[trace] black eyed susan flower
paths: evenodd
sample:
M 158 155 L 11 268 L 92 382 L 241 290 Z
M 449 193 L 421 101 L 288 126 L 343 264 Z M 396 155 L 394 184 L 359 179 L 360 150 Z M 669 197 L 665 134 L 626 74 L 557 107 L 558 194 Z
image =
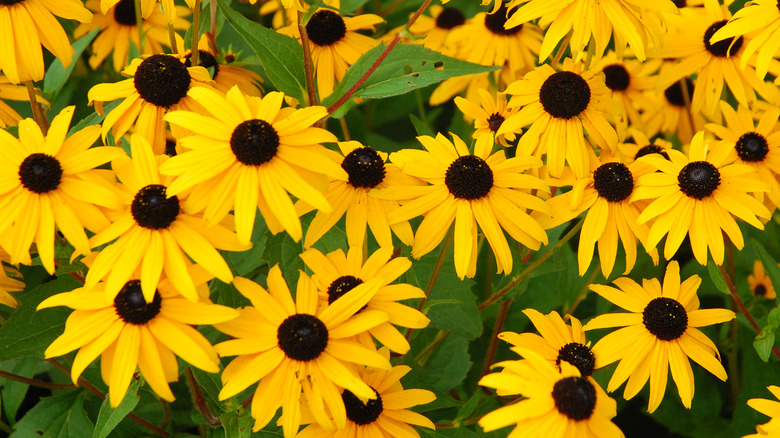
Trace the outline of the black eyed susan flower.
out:
M 90 148 L 99 136 L 99 125 L 89 126 L 66 138 L 75 107 L 71 106 L 62 110 L 52 121 L 48 134 L 44 136 L 39 126 L 31 119 L 24 119 L 19 124 L 19 140 L 4 130 L 0 130 L 0 204 L 3 214 L 0 218 L 0 231 L 6 234 L 8 241 L 6 248 L 11 256 L 11 264 L 30 263 L 29 249 L 34 241 L 43 266 L 52 274 L 55 270 L 54 254 L 55 226 L 78 251 L 90 252 L 85 227 L 94 232 L 99 232 L 109 225 L 109 220 L 97 206 L 116 208 L 121 207 L 121 201 L 108 179 L 99 174 L 103 171 L 93 169 L 123 154 L 121 148 L 109 147 Z
M 316 77 L 318 93 L 321 99 L 332 94 L 335 84 L 341 81 L 350 65 L 354 63 L 365 53 L 377 45 L 379 41 L 356 32 L 360 30 L 373 30 L 376 25 L 385 21 L 380 17 L 373 14 L 364 14 L 351 17 L 343 17 L 333 10 L 322 8 L 313 14 L 305 26 L 310 42 L 310 46 Z M 280 33 L 294 37 L 301 41 L 300 33 L 296 22 L 277 31 Z
M 776 298 L 776 293 L 771 280 L 766 274 L 765 269 L 760 260 L 754 260 L 753 273 L 748 275 L 748 281 L 751 292 L 754 296 L 771 300 Z
M 585 325 L 584 330 L 605 328 L 622 327 L 599 340 L 593 347 L 593 352 L 596 357 L 596 368 L 601 368 L 616 361 L 620 361 L 610 380 L 607 390 L 611 393 L 628 380 L 623 397 L 630 400 L 650 379 L 650 395 L 648 412 L 652 413 L 662 401 L 670 369 L 684 407 L 690 408 L 694 392 L 694 382 L 689 358 L 723 381 L 728 377 L 720 362 L 717 347 L 697 328 L 732 320 L 736 315 L 728 309 L 699 309 L 698 289 L 702 279 L 697 275 L 691 276 L 681 283 L 678 263 L 672 260 L 667 267 L 662 285 L 657 279 L 644 279 L 642 285 L 627 277 L 622 277 L 612 281 L 618 288 L 601 285 L 590 285 L 590 289 L 615 304 L 632 313 L 618 313 L 601 315 L 594 318 Z
M 96 110 L 101 114 L 103 103 L 123 98 L 121 103 L 107 114 L 102 126 L 102 136 L 104 141 L 110 130 L 117 142 L 134 125 L 133 132 L 142 136 L 152 145 L 155 154 L 163 154 L 165 150 L 166 125 L 162 118 L 167 112 L 181 109 L 190 110 L 199 109 L 198 104 L 187 95 L 188 90 L 197 86 L 206 86 L 212 78 L 204 67 L 186 67 L 182 58 L 173 55 L 157 54 L 142 59 L 136 58 L 121 74 L 133 77 L 113 84 L 97 84 L 88 91 L 88 100 L 96 105 Z M 175 136 L 180 137 L 185 133 L 176 131 L 179 127 L 172 127 Z
M 589 158 L 588 151 L 591 147 L 586 140 L 583 130 L 587 132 L 596 147 L 611 150 L 617 145 L 618 138 L 615 130 L 604 115 L 621 115 L 620 105 L 610 97 L 610 90 L 605 86 L 603 73 L 592 70 L 583 70 L 583 66 L 567 58 L 564 62 L 562 71 L 557 72 L 547 64 L 538 67 L 507 87 L 506 93 L 513 95 L 509 103 L 509 108 L 520 107 L 518 112 L 504 121 L 497 134 L 512 132 L 519 133 L 524 126 L 531 126 L 521 137 L 518 143 L 518 151 L 523 154 L 532 154 L 539 157 L 546 155 L 548 168 L 551 176 L 558 177 L 562 175 L 565 162 L 569 165 L 577 178 L 587 177 Z
M 336 141 L 336 137 L 328 131 L 311 126 L 327 115 L 327 110 L 321 105 L 298 109 L 283 107 L 284 93 L 272 91 L 262 98 L 243 95 L 236 85 L 225 95 L 209 88 L 199 87 L 192 89 L 189 97 L 206 108 L 204 112 L 177 111 L 166 115 L 165 120 L 176 126 L 192 131 L 195 135 L 179 138 L 179 144 L 190 150 L 176 156 L 160 167 L 163 174 L 179 176 L 168 189 L 169 195 L 178 195 L 186 190 L 194 188 L 191 200 L 200 204 L 193 204 L 194 211 L 205 210 L 204 217 L 209 223 L 219 223 L 233 208 L 237 233 L 241 244 L 249 244 L 258 207 L 269 229 L 275 234 L 285 229 L 296 242 L 302 238 L 301 224 L 288 192 L 318 210 L 328 212 L 334 211 L 321 191 L 328 185 L 327 178 L 347 180 L 346 173 L 320 143 Z
M 218 53 L 217 49 L 212 46 L 210 38 L 205 34 L 203 34 L 198 44 L 199 59 L 199 66 L 210 69 L 213 81 L 210 85 L 225 95 L 234 85 L 238 87 L 244 95 L 260 97 L 262 93 L 258 83 L 263 82 L 262 78 L 256 73 L 240 66 L 241 64 L 234 59 L 230 62 L 220 62 L 217 57 Z M 185 55 L 185 66 L 191 67 L 191 51 Z M 184 52 L 183 40 L 178 40 L 180 44 L 179 47 L 179 52 Z
M 418 19 L 408 30 L 412 35 L 424 38 L 412 41 L 402 41 L 414 44 L 421 44 L 430 49 L 444 54 L 450 56 L 455 56 L 457 49 L 457 45 L 450 43 L 451 37 L 453 31 L 466 23 L 466 17 L 460 9 L 452 7 L 444 7 L 437 5 L 432 5 L 426 10 L 430 15 L 421 15 Z M 392 38 L 403 28 L 399 28 L 387 33 L 387 37 Z
M 650 2 L 642 2 L 634 0 L 610 0 L 595 2 L 588 0 L 564 0 L 551 3 L 545 0 L 513 0 L 509 6 L 521 5 L 517 11 L 511 14 L 505 26 L 509 29 L 540 18 L 540 25 L 546 28 L 545 37 L 539 57 L 540 61 L 548 58 L 561 40 L 571 31 L 572 35 L 569 44 L 572 53 L 578 61 L 583 58 L 591 41 L 595 43 L 595 57 L 600 57 L 605 51 L 614 33 L 616 50 L 621 54 L 628 44 L 640 61 L 645 61 L 648 39 L 660 40 L 661 36 L 654 27 L 646 24 L 662 19 L 662 14 L 677 14 L 677 8 L 671 0 L 658 0 Z
M 408 409 L 415 406 L 432 402 L 437 397 L 430 391 L 419 389 L 404 389 L 400 380 L 412 369 L 405 365 L 398 365 L 388 371 L 359 367 L 360 375 L 363 381 L 375 391 L 377 395 L 375 399 L 363 401 L 346 389 L 341 396 L 345 406 L 347 418 L 346 427 L 341 430 L 327 430 L 317 423 L 312 424 L 303 429 L 295 438 L 359 438 L 376 437 L 421 438 L 412 425 L 434 429 L 434 424 L 426 417 Z M 389 350 L 383 347 L 378 352 L 389 360 Z M 318 412 L 308 412 L 304 410 L 305 417 L 312 417 L 316 414 L 323 415 Z
M 622 431 L 609 420 L 616 415 L 616 404 L 593 379 L 583 377 L 576 367 L 565 361 L 560 362 L 561 370 L 533 350 L 517 348 L 517 352 L 523 356 L 524 360 L 498 362 L 494 367 L 503 367 L 502 372 L 485 375 L 479 382 L 480 385 L 496 389 L 500 395 L 522 395 L 523 399 L 490 412 L 479 420 L 479 425 L 487 432 L 511 425 L 516 425 L 509 437 L 537 436 L 552 437 L 623 438 Z
M 140 41 L 135 12 L 134 0 L 121 0 L 112 6 L 104 13 L 100 12 L 101 0 L 87 0 L 86 7 L 94 13 L 93 18 L 90 22 L 79 25 L 74 32 L 74 38 L 80 38 L 94 29 L 101 29 L 99 34 L 92 43 L 92 53 L 89 59 L 89 63 L 92 68 L 97 69 L 111 53 L 112 55 L 112 66 L 115 71 L 120 71 L 127 65 L 131 42 L 136 48 L 140 47 Z M 144 38 L 143 46 L 146 53 L 162 53 L 164 46 L 168 47 L 170 39 L 168 35 L 167 20 L 160 10 L 155 10 L 142 22 Z M 175 30 L 186 30 L 189 26 L 189 22 L 183 18 L 190 14 L 186 7 L 178 7 L 177 17 L 172 24 Z
M 578 257 L 579 275 L 584 275 L 590 266 L 597 243 L 602 273 L 607 277 L 611 274 L 617 257 L 618 241 L 622 243 L 626 256 L 626 268 L 623 274 L 628 274 L 635 264 L 637 255 L 636 244 L 638 240 L 642 244 L 655 263 L 659 260 L 656 248 L 647 244 L 649 229 L 648 224 L 637 224 L 641 207 L 648 203 L 639 204 L 630 202 L 637 178 L 654 170 L 651 166 L 637 162 L 627 165 L 604 151 L 599 159 L 591 153 L 591 173 L 586 177 L 572 181 L 573 186 L 572 190 L 549 199 L 547 203 L 552 213 L 549 217 L 539 215 L 539 220 L 543 227 L 549 229 L 567 222 L 587 210 L 579 240 Z
M 640 159 L 660 171 L 639 176 L 631 201 L 652 200 L 637 219 L 640 224 L 654 219 L 647 240 L 647 247 L 655 247 L 664 235 L 667 235 L 663 254 L 668 260 L 674 255 L 687 233 L 689 235 L 694 256 L 700 264 L 707 265 L 708 248 L 716 264 L 722 265 L 724 256 L 723 231 L 738 250 L 745 246 L 742 234 L 733 216 L 737 217 L 759 229 L 765 228 L 757 217 L 770 218 L 770 212 L 762 203 L 747 193 L 769 190 L 769 186 L 755 177 L 755 169 L 747 165 L 730 162 L 729 149 L 723 148 L 709 150 L 703 131 L 694 135 L 687 157 L 677 150 L 667 150 L 669 159 L 656 155 L 645 156 Z
M 625 163 L 629 164 L 633 163 L 638 159 L 646 155 L 654 153 L 659 154 L 668 160 L 668 150 L 672 148 L 673 144 L 669 141 L 657 137 L 651 142 L 648 137 L 644 132 L 634 128 L 629 128 L 627 132 L 630 137 L 618 144 L 618 155 L 620 155 Z M 641 163 L 642 168 L 649 165 Z
M 640 113 L 645 110 L 656 105 L 648 95 L 646 91 L 655 89 L 656 79 L 655 75 L 660 68 L 663 61 L 659 59 L 641 62 L 635 59 L 625 58 L 621 59 L 614 52 L 610 51 L 594 66 L 594 70 L 601 70 L 604 75 L 605 85 L 611 90 L 611 97 L 619 103 L 626 117 L 621 119 L 623 129 L 630 125 L 640 130 L 644 130 L 644 123 Z
M 769 422 L 756 426 L 757 434 L 746 435 L 744 438 L 755 438 L 771 436 L 778 436 L 780 433 L 780 402 L 773 400 L 754 398 L 747 401 L 748 406 L 769 417 Z M 780 399 L 780 387 L 773 385 L 766 387 L 776 399 Z
M 380 279 L 372 279 L 356 287 L 329 306 L 318 306 L 317 290 L 311 279 L 300 271 L 295 302 L 277 264 L 268 273 L 268 291 L 250 280 L 237 276 L 233 284 L 252 302 L 252 306 L 240 309 L 240 318 L 214 326 L 235 339 L 214 346 L 221 356 L 238 356 L 225 367 L 222 376 L 223 388 L 219 395 L 220 401 L 232 397 L 259 381 L 252 400 L 251 414 L 255 420 L 253 431 L 261 430 L 275 415 L 278 408 L 282 407 L 281 423 L 286 438 L 295 437 L 301 423 L 302 392 L 318 423 L 327 430 L 345 429 L 347 421 L 347 413 L 341 395 L 342 388 L 348 390 L 362 401 L 375 400 L 378 394 L 358 376 L 356 364 L 390 371 L 391 366 L 387 358 L 351 339 L 355 336 L 388 320 L 387 313 L 375 310 L 367 310 L 354 315 L 370 301 L 378 289 Z M 326 406 L 331 416 L 325 415 Z
M 780 203 L 780 185 L 777 180 L 780 170 L 780 130 L 777 125 L 780 111 L 777 107 L 771 107 L 762 115 L 758 123 L 754 123 L 754 114 L 747 108 L 741 105 L 735 110 L 724 101 L 720 105 L 726 124 L 709 123 L 705 127 L 722 140 L 714 146 L 725 148 L 729 151 L 728 162 L 732 162 L 749 165 L 755 168 L 760 179 L 770 185 L 771 189 L 767 193 L 761 192 L 754 193 L 755 197 L 766 204 L 772 212 Z M 765 202 L 766 197 L 769 202 Z
M 695 89 L 695 83 L 689 78 L 685 78 L 680 81 L 675 82 L 662 91 L 658 92 L 655 96 L 651 94 L 654 104 L 647 108 L 643 114 L 644 127 L 648 136 L 653 136 L 660 133 L 668 136 L 676 135 L 679 140 L 686 144 L 690 142 L 696 132 L 703 130 L 706 123 L 701 111 L 691 112 L 690 107 L 690 97 Z M 686 93 L 687 91 L 688 104 L 686 104 Z M 685 82 L 685 88 L 682 87 Z
M 65 306 L 75 309 L 66 322 L 66 330 L 45 351 L 45 358 L 57 357 L 78 349 L 71 370 L 71 376 L 74 383 L 78 381 L 80 375 L 97 357 L 101 356 L 101 373 L 104 381 L 109 387 L 109 397 L 112 408 L 118 406 L 124 397 L 137 367 L 155 393 L 165 400 L 173 401 L 174 397 L 167 383 L 178 380 L 177 356 L 192 365 L 207 372 L 219 372 L 219 360 L 213 346 L 192 325 L 222 323 L 237 317 L 238 311 L 203 300 L 194 302 L 179 296 L 170 279 L 163 278 L 156 286 L 151 301 L 144 298 L 139 279 L 135 277 L 125 283 L 115 298 L 103 292 L 104 283 L 100 283 L 91 289 L 86 287 L 55 295 L 43 301 L 37 309 Z M 211 278 L 196 265 L 189 268 L 193 277 L 200 278 L 199 285 Z
M 396 165 L 386 162 L 387 154 L 377 151 L 356 141 L 338 142 L 339 149 L 343 155 L 333 154 L 349 177 L 345 180 L 331 179 L 325 197 L 334 210 L 329 213 L 319 210 L 307 229 L 303 247 L 308 248 L 316 242 L 344 216 L 346 216 L 346 233 L 349 246 L 363 247 L 367 225 L 381 247 L 393 247 L 392 234 L 396 235 L 405 245 L 411 246 L 413 242 L 413 232 L 407 220 L 390 226 L 386 215 L 401 205 L 396 201 L 381 199 L 373 196 L 372 190 L 395 186 L 405 186 L 424 185 L 425 183 L 402 173 Z M 295 207 L 299 214 L 303 214 L 312 208 L 304 202 L 298 202 Z
M 545 315 L 532 308 L 522 310 L 539 332 L 541 336 L 531 333 L 502 332 L 497 336 L 502 340 L 512 344 L 512 350 L 518 352 L 529 349 L 558 368 L 563 360 L 577 368 L 581 376 L 587 378 L 593 374 L 595 367 L 595 357 L 590 348 L 590 342 L 586 342 L 585 335 L 579 320 L 569 315 L 570 325 L 566 324 L 559 314 L 555 311 Z
M 492 144 L 497 143 L 505 147 L 509 147 L 511 142 L 515 140 L 515 135 L 512 131 L 501 135 L 496 134 L 505 120 L 518 111 L 507 109 L 506 95 L 500 93 L 495 96 L 486 90 L 481 88 L 478 90 L 479 96 L 479 104 L 463 98 L 459 96 L 455 98 L 455 103 L 464 115 L 467 120 L 473 120 L 475 129 L 473 136 L 478 141 L 485 141 Z
M 174 0 L 160 0 L 158 5 L 158 0 L 140 0 L 142 18 L 147 19 L 153 14 L 161 8 L 169 24 L 170 23 L 174 23 L 180 10 L 181 9 L 174 5 Z M 100 0 L 100 6 L 102 14 L 106 14 L 109 9 L 123 0 Z M 191 11 L 194 8 L 195 2 L 197 0 L 184 0 Z
M 113 298 L 127 282 L 136 270 L 140 270 L 140 283 L 147 302 L 151 302 L 157 284 L 163 271 L 187 299 L 198 300 L 195 284 L 187 272 L 185 254 L 223 282 L 230 283 L 233 277 L 229 267 L 217 250 L 241 251 L 249 248 L 239 244 L 234 233 L 224 226 L 214 224 L 207 228 L 201 217 L 187 213 L 187 194 L 171 195 L 166 192 L 173 178 L 161 176 L 158 170 L 158 162 L 164 162 L 168 157 L 154 155 L 148 142 L 138 134 L 133 134 L 131 141 L 132 160 L 124 154 L 112 161 L 112 166 L 122 184 L 124 202 L 113 216 L 112 224 L 91 238 L 90 243 L 93 248 L 109 243 L 95 258 L 86 276 L 85 287 L 94 287 L 100 280 L 105 279 L 105 292 L 109 299 Z
M 56 17 L 60 17 L 67 20 L 76 20 L 83 23 L 91 21 L 92 15 L 84 6 L 81 0 L 3 0 L 0 4 L 0 62 L 0 69 L 12 83 L 17 84 L 24 81 L 38 81 L 44 79 L 44 62 L 41 44 L 45 47 L 67 67 L 70 63 L 74 53 L 67 35 Z
M 312 279 L 316 285 L 322 303 L 332 304 L 357 286 L 372 279 L 379 279 L 379 289 L 373 297 L 360 311 L 377 310 L 387 313 L 390 317 L 388 321 L 370 329 L 359 337 L 358 341 L 365 345 L 373 346 L 372 336 L 396 353 L 405 354 L 410 348 L 408 341 L 393 325 L 416 329 L 425 328 L 430 320 L 418 310 L 402 304 L 397 301 L 410 299 L 425 298 L 425 294 L 421 289 L 405 283 L 390 284 L 407 271 L 413 264 L 405 257 L 391 258 L 393 253 L 392 247 L 381 248 L 375 252 L 363 263 L 363 255 L 362 246 L 351 246 L 346 256 L 342 250 L 337 250 L 325 255 L 315 249 L 309 249 L 300 256 L 313 273 Z
M 681 15 L 673 18 L 680 21 L 678 30 L 665 35 L 663 48 L 656 51 L 653 56 L 663 58 L 679 58 L 681 62 L 662 72 L 658 79 L 657 88 L 664 89 L 676 82 L 693 74 L 697 74 L 697 83 L 707 85 L 698 86 L 693 90 L 691 98 L 691 111 L 696 112 L 703 111 L 706 117 L 714 115 L 723 90 L 724 82 L 736 100 L 742 105 L 751 106 L 756 100 L 756 92 L 766 99 L 771 99 L 771 91 L 763 81 L 758 79 L 752 63 L 748 63 L 744 68 L 740 67 L 739 60 L 745 50 L 743 37 L 725 39 L 714 44 L 710 42 L 711 37 L 726 24 L 730 16 L 726 6 L 717 4 L 717 0 L 707 0 L 708 7 L 702 8 L 685 8 L 681 10 Z
M 407 149 L 391 154 L 390 158 L 405 173 L 428 182 L 430 186 L 399 186 L 378 190 L 375 196 L 402 201 L 402 207 L 389 213 L 388 220 L 392 225 L 422 215 L 426 216 L 416 231 L 412 254 L 417 259 L 436 248 L 454 222 L 454 253 L 456 274 L 461 278 L 474 276 L 476 269 L 477 249 L 477 223 L 485 236 L 495 255 L 498 272 L 511 272 L 513 261 L 504 231 L 520 243 L 535 250 L 543 243 L 547 244 L 547 235 L 537 221 L 526 213 L 526 209 L 545 212 L 550 212 L 543 200 L 527 191 L 534 190 L 548 191 L 548 187 L 538 177 L 522 174 L 525 170 L 541 168 L 541 161 L 536 157 L 522 156 L 506 159 L 503 150 L 491 154 L 493 144 L 477 142 L 473 156 L 461 139 L 453 135 L 454 144 L 440 133 L 435 137 L 417 136 L 426 151 Z

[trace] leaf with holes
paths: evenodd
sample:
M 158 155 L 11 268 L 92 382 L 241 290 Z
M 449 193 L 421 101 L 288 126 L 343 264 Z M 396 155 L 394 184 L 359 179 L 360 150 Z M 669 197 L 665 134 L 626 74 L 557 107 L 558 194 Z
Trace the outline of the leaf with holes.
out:
M 501 68 L 496 66 L 485 66 L 455 59 L 426 48 L 421 45 L 405 44 L 398 44 L 360 87 L 353 96 L 367 99 L 376 99 L 403 94 L 453 77 L 492 71 Z M 330 106 L 346 93 L 368 70 L 386 48 L 382 43 L 365 54 L 349 68 L 340 84 L 336 88 L 331 96 L 324 99 L 323 105 Z M 343 116 L 351 104 L 347 102 L 331 115 L 338 118 Z

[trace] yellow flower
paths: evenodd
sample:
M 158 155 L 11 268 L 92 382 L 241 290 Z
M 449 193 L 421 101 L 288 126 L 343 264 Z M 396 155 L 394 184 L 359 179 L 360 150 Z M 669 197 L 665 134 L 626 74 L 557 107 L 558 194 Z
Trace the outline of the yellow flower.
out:
M 748 406 L 771 418 L 768 422 L 757 426 L 757 433 L 746 436 L 742 438 L 757 438 L 767 436 L 778 436 L 780 433 L 780 402 L 773 400 L 754 398 L 747 401 Z M 776 398 L 780 399 L 780 387 L 773 385 L 766 387 L 772 394 Z
M 465 120 L 473 120 L 475 129 L 472 137 L 481 141 L 488 141 L 491 143 L 497 143 L 505 147 L 509 147 L 511 142 L 515 140 L 515 134 L 512 132 L 508 132 L 499 136 L 496 134 L 505 120 L 512 115 L 517 112 L 516 109 L 511 110 L 507 108 L 506 94 L 499 93 L 494 97 L 489 91 L 479 88 L 479 105 L 469 100 L 458 96 L 455 99 L 455 103 L 464 115 Z M 479 140 L 483 136 L 487 136 L 490 140 Z
M 755 260 L 754 262 L 753 273 L 748 275 L 748 281 L 751 292 L 754 296 L 771 300 L 776 298 L 776 293 L 771 280 L 766 274 L 764 267 L 760 260 Z
M 0 128 L 17 125 L 22 118 L 13 108 L 2 100 L 25 101 L 29 101 L 29 95 L 25 86 L 20 86 L 11 84 L 9 79 L 4 76 L 0 76 L 0 105 Z M 49 102 L 38 95 L 38 90 L 36 90 L 36 98 L 38 102 L 49 107 Z

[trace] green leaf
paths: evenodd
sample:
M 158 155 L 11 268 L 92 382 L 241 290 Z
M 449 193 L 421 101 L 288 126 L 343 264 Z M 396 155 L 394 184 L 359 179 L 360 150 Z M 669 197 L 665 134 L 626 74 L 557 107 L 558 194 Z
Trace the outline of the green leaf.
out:
M 770 278 L 776 287 L 780 287 L 780 267 L 778 267 L 777 263 L 760 242 L 754 238 L 750 238 L 754 248 L 758 254 L 767 274 Z
M 78 59 L 86 48 L 98 34 L 100 29 L 95 29 L 72 44 L 74 54 L 68 67 L 64 68 L 61 60 L 55 58 L 47 70 L 44 79 L 44 83 L 43 94 L 49 99 L 53 99 L 63 87 L 68 80 L 76 64 Z
M 403 94 L 457 76 L 487 72 L 499 69 L 499 66 L 485 66 L 455 59 L 416 44 L 398 44 L 359 88 L 353 97 L 361 97 L 365 99 L 374 99 Z M 332 94 L 323 100 L 323 105 L 330 106 L 346 93 L 370 68 L 386 48 L 383 43 L 362 55 L 347 71 L 344 77 Z M 342 117 L 350 107 L 352 98 L 331 115 L 337 118 Z
M 295 98 L 300 102 L 305 102 L 306 90 L 302 47 L 294 38 L 283 35 L 251 21 L 231 8 L 228 0 L 221 0 L 217 3 L 220 9 L 234 28 L 246 41 L 255 52 L 262 62 L 266 75 L 278 89 L 286 94 Z
M 17 413 L 27 393 L 30 386 L 24 383 L 7 379 L 2 384 L 2 390 L 0 399 L 2 399 L 2 408 L 12 426 L 15 422 Z M 5 362 L 1 365 L 4 370 L 25 378 L 32 378 L 35 374 L 36 369 L 39 364 L 39 360 L 35 358 L 25 358 L 15 361 Z
M 470 361 L 469 346 L 469 341 L 462 337 L 450 335 L 447 339 L 443 341 L 430 361 L 428 367 L 429 372 L 426 378 L 433 386 L 440 391 L 445 392 L 461 384 L 466 377 L 473 363 Z
M 762 330 L 756 337 L 753 343 L 754 347 L 761 359 L 765 362 L 767 362 L 771 353 L 775 338 L 774 329 L 770 326 L 765 326 Z
M 294 292 L 298 277 L 298 270 L 304 270 L 304 264 L 298 255 L 304 250 L 301 242 L 296 242 L 285 232 L 273 235 L 268 231 L 265 250 L 263 254 L 263 259 L 267 261 L 270 268 L 278 263 L 281 269 L 283 276 Z
M 776 308 L 773 308 L 768 314 L 767 318 L 767 322 L 769 326 L 770 326 L 775 330 L 777 330 L 780 325 L 780 309 Z
M 111 111 L 121 103 L 121 100 L 116 100 L 104 105 L 103 109 L 104 111 L 104 115 L 100 115 L 96 113 L 91 114 L 80 121 L 70 129 L 68 135 L 71 135 L 76 132 L 88 126 L 100 124 L 108 113 Z
M 15 431 L 11 434 L 11 438 L 25 438 L 42 436 L 48 438 L 84 438 L 92 435 L 94 427 L 88 417 L 83 407 L 84 396 L 85 392 L 81 390 L 67 392 L 51 397 L 42 398 L 16 425 Z
M 23 357 L 33 356 L 43 359 L 43 353 L 50 343 L 64 331 L 65 320 L 70 313 L 69 309 L 60 307 L 36 311 L 38 304 L 46 298 L 59 293 L 73 290 L 82 285 L 70 276 L 63 276 L 39 286 L 28 293 L 22 295 L 19 307 L 0 329 L 0 360 L 6 360 Z
M 728 286 L 717 265 L 710 259 L 707 266 L 708 272 L 717 290 L 725 294 L 729 294 Z
M 220 374 L 216 373 L 211 373 L 203 371 L 195 367 L 190 367 L 194 377 L 203 394 L 209 399 L 214 406 L 220 406 L 223 404 L 219 400 L 218 395 L 222 388 L 220 377 Z
M 238 411 L 228 412 L 221 415 L 220 417 L 226 438 L 249 438 L 252 434 L 252 428 L 254 421 L 247 411 L 243 409 Z
M 265 250 L 267 226 L 261 214 L 257 214 L 255 218 L 251 241 L 253 245 L 251 249 L 240 252 L 228 252 L 227 256 L 231 261 L 234 275 L 242 276 L 246 276 L 257 268 L 267 264 L 266 260 L 262 257 Z
M 424 136 L 422 135 L 428 136 L 435 137 L 436 134 L 421 120 L 413 114 L 409 114 L 410 119 L 416 131 L 419 136 Z
M 427 314 L 431 321 L 431 326 L 457 334 L 471 340 L 480 336 L 483 328 L 480 312 L 476 304 L 476 298 L 470 290 L 471 281 L 467 281 L 467 284 L 459 284 L 453 288 L 443 285 L 444 268 L 426 304 Z
M 465 419 L 470 417 L 477 409 L 481 401 L 482 391 L 477 390 L 460 408 L 457 413 L 456 418 L 455 416 L 456 421 Z
M 139 380 L 134 379 L 131 384 L 124 398 L 117 408 L 112 408 L 108 396 L 103 402 L 100 409 L 92 438 L 106 438 L 126 416 L 135 409 L 140 399 L 137 393 L 140 385 Z

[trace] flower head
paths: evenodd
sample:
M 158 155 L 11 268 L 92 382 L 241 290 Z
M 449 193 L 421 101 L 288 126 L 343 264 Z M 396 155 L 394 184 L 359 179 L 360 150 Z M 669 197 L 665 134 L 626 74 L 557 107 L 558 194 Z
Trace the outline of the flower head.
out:
M 772 281 L 766 274 L 765 269 L 760 260 L 755 260 L 752 273 L 748 275 L 748 281 L 751 292 L 754 296 L 772 300 L 776 298 L 776 293 Z

